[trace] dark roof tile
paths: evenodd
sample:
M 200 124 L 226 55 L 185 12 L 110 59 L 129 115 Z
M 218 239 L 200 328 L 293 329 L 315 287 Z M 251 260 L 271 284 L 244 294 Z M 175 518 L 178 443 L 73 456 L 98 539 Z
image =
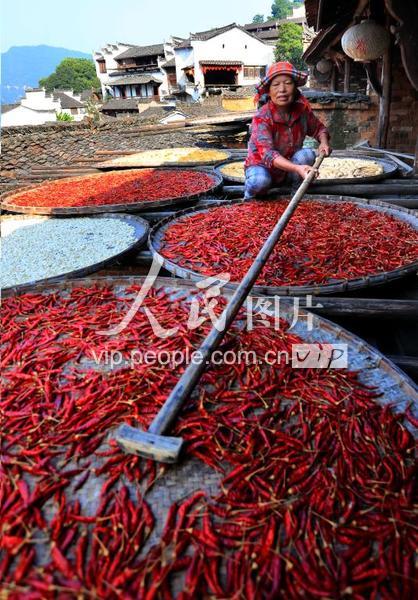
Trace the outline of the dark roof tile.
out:
M 116 111 L 121 110 L 129 110 L 136 111 L 138 106 L 138 99 L 134 98 L 129 98 L 125 99 L 119 98 L 115 98 L 110 100 L 103 105 L 101 110 L 105 112 L 109 110 Z
M 20 106 L 20 103 L 17 103 L 13 104 L 1 104 L 1 114 L 3 114 Z
M 108 82 L 112 85 L 136 85 L 140 84 L 157 83 L 159 84 L 163 82 L 155 78 L 151 75 L 143 74 L 137 74 L 135 75 L 129 75 L 122 77 L 117 77 L 113 78 Z
M 58 90 L 54 90 L 52 94 L 54 99 L 55 100 L 59 100 L 61 104 L 61 108 L 64 109 L 80 108 L 84 108 L 84 104 L 66 93 Z
M 164 55 L 164 44 L 155 44 L 157 45 L 141 46 L 134 46 L 128 49 L 115 57 L 115 60 L 148 56 L 159 55 Z
M 168 68 L 175 67 L 176 65 L 175 58 L 173 57 L 165 63 L 161 65 L 164 68 Z

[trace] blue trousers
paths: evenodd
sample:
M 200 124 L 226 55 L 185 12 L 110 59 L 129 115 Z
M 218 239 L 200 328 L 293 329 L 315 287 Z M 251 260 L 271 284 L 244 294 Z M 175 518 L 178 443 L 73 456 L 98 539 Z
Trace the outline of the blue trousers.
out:
M 272 181 L 272 176 L 270 171 L 268 168 L 261 165 L 257 165 L 248 167 L 245 172 L 246 179 L 245 182 L 245 190 L 244 199 L 250 199 L 255 197 L 256 195 L 264 192 L 271 187 Z M 290 160 L 295 164 L 304 165 L 313 165 L 316 157 L 314 150 L 307 148 L 303 148 L 295 153 Z M 288 173 L 285 182 L 291 185 L 296 185 L 298 184 L 303 180 L 295 173 Z

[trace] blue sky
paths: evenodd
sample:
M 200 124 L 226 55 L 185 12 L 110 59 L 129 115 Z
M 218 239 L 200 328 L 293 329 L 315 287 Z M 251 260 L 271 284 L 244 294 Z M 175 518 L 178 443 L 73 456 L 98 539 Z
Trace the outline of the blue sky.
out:
M 249 22 L 257 12 L 269 16 L 272 0 L 106 0 L 70 0 L 66 2 L 58 2 L 54 0 L 2 0 L 1 5 L 1 51 L 5 51 L 11 46 L 47 44 L 90 53 L 106 43 L 119 41 L 137 44 L 151 44 L 161 42 L 171 34 L 185 37 L 190 32 L 202 30 L 235 22 L 242 24 Z

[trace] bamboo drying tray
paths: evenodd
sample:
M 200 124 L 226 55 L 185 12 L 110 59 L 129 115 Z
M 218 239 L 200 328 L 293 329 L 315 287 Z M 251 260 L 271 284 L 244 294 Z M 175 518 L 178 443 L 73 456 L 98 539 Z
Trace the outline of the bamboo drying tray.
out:
M 256 285 L 253 289 L 255 293 L 267 295 L 301 295 L 310 294 L 315 295 L 340 293 L 378 285 L 382 285 L 418 271 L 418 260 L 410 264 L 390 271 L 321 285 L 283 286 L 266 286 Z M 178 220 L 185 216 L 207 211 L 215 207 L 241 204 L 234 201 L 223 201 L 200 207 L 183 210 L 176 213 L 175 217 L 167 217 L 155 224 L 150 231 L 148 245 L 154 258 L 158 258 L 163 264 L 164 268 L 179 277 L 196 281 L 201 280 L 204 276 L 198 272 L 178 265 L 172 260 L 166 258 L 160 253 L 162 240 L 165 230 Z M 353 197 L 325 195 L 307 195 L 301 202 L 313 200 L 329 204 L 347 201 L 369 210 L 374 210 L 391 215 L 406 222 L 418 230 L 418 217 L 416 211 L 411 210 L 374 200 L 361 199 Z M 238 284 L 227 282 L 224 287 L 229 288 L 235 288 Z

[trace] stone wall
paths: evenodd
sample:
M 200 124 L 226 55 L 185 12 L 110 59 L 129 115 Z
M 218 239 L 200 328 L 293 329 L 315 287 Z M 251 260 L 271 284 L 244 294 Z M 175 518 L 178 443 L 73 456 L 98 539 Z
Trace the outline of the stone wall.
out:
M 393 79 L 392 86 L 388 140 L 387 144 L 388 148 L 396 149 L 402 152 L 414 153 L 418 135 L 418 92 L 412 86 L 407 78 L 404 70 L 400 65 L 400 58 L 396 58 L 394 62 L 392 72 Z
M 361 140 L 369 140 L 371 145 L 375 145 L 377 132 L 377 120 L 378 108 L 375 102 L 365 103 L 367 102 L 343 103 L 334 102 L 328 103 L 315 103 L 311 100 L 311 105 L 316 115 L 328 128 L 331 134 L 332 146 L 336 149 L 343 149 Z
M 104 122 L 94 129 L 83 123 L 56 123 L 40 126 L 26 126 L 6 128 L 2 133 L 2 152 L 0 160 L 0 182 L 6 183 L 29 173 L 33 167 L 58 167 L 71 165 L 83 158 L 93 157 L 98 150 L 139 150 L 181 146 L 191 146 L 200 141 L 197 136 L 183 130 L 177 132 L 148 136 L 131 134 L 130 130 L 145 123 L 136 116 Z M 311 98 L 311 104 L 315 113 L 331 130 L 333 148 L 342 149 L 366 138 L 373 146 L 376 142 L 378 115 L 377 97 L 372 97 L 371 102 L 343 102 L 334 100 L 320 103 Z M 391 118 L 388 147 L 413 153 L 418 133 L 418 95 L 408 83 L 402 71 L 398 73 L 393 85 Z M 208 104 L 184 107 L 185 112 L 190 116 L 200 116 L 221 113 L 221 97 L 216 97 Z
M 412 86 L 406 75 L 402 62 L 399 48 L 393 48 L 392 70 L 392 85 L 389 129 L 388 134 L 387 147 L 401 152 L 414 153 L 418 136 L 418 92 Z M 379 100 L 377 95 L 373 92 L 371 99 L 374 106 L 367 115 L 362 106 L 358 111 L 356 107 L 352 105 L 346 107 L 346 113 L 342 121 L 340 112 L 329 113 L 329 120 L 335 123 L 335 133 L 340 140 L 339 127 L 351 140 L 354 136 L 355 128 L 354 117 L 358 119 L 359 132 L 358 139 L 369 139 L 371 143 L 375 143 L 377 138 L 378 116 L 379 111 L 378 106 Z M 351 63 L 350 91 L 364 90 L 366 83 L 364 67 L 360 64 Z M 325 83 L 316 82 L 312 76 L 311 89 L 329 91 L 329 82 Z M 342 91 L 343 72 L 340 72 L 337 81 L 337 90 Z M 322 107 L 323 111 L 334 110 L 332 106 Z
M 0 160 L 0 182 L 7 183 L 7 181 L 29 173 L 33 167 L 61 167 L 77 163 L 80 159 L 93 157 L 98 150 L 140 150 L 167 147 L 196 145 L 197 138 L 191 134 L 183 132 L 149 136 L 130 134 L 130 130 L 157 122 L 159 118 L 143 119 L 138 114 L 120 119 L 108 119 L 93 129 L 87 123 L 53 123 L 44 125 L 7 127 L 2 132 L 2 150 Z M 220 111 L 220 96 L 203 106 L 199 105 L 183 107 L 180 103 L 178 107 L 190 117 L 217 115 Z

